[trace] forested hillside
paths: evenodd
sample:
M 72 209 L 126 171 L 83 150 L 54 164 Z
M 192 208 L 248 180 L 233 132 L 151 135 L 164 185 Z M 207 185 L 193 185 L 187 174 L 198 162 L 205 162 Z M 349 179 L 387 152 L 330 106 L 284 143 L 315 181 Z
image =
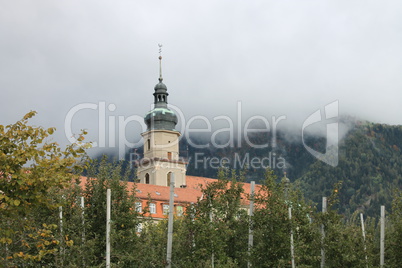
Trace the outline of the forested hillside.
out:
M 390 126 L 378 124 L 365 123 L 357 126 L 349 132 L 347 136 L 341 141 L 340 150 L 339 165 L 335 168 L 327 165 L 319 161 L 315 161 L 311 164 L 306 172 L 302 173 L 297 177 L 303 191 L 307 197 L 317 202 L 320 200 L 321 196 L 329 194 L 333 184 L 339 181 L 343 181 L 340 193 L 340 207 L 341 211 L 347 214 L 352 213 L 357 209 L 364 211 L 367 215 L 377 215 L 380 209 L 380 205 L 384 204 L 389 208 L 391 204 L 393 190 L 402 188 L 402 159 L 401 155 L 402 141 L 402 126 Z
M 241 147 L 234 146 L 218 149 L 211 146 L 207 148 L 194 148 L 183 138 L 181 142 L 181 154 L 189 159 L 187 174 L 211 177 L 216 177 L 217 171 L 213 158 L 226 160 L 227 165 L 236 169 L 247 169 L 247 180 L 261 181 L 265 170 L 265 166 L 269 165 L 278 177 L 282 177 L 285 170 L 291 181 L 299 185 L 307 198 L 319 204 L 322 196 L 329 195 L 335 183 L 342 181 L 342 187 L 340 191 L 340 201 L 339 208 L 341 212 L 348 215 L 358 209 L 369 215 L 378 215 L 380 204 L 385 204 L 389 209 L 391 202 L 393 189 L 402 189 L 402 159 L 401 155 L 402 143 L 402 126 L 394 126 L 353 121 L 349 123 L 350 129 L 339 143 L 339 163 L 337 167 L 330 166 L 314 158 L 304 147 L 301 140 L 297 135 L 291 136 L 287 133 L 281 132 L 277 133 L 276 142 L 276 147 L 272 147 L 272 138 L 270 133 L 259 133 L 250 138 L 253 144 L 270 144 L 265 148 L 255 148 L 243 141 Z M 326 139 L 321 137 L 309 136 L 305 140 L 308 145 L 318 151 L 325 152 Z M 264 159 L 262 164 L 258 164 L 258 159 Z M 257 159 L 252 166 L 252 159 Z

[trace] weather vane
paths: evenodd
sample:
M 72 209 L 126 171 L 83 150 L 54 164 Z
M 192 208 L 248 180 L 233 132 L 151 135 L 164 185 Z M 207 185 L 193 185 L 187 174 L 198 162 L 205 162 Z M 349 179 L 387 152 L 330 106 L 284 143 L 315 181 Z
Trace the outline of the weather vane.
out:
M 158 44 L 159 48 L 159 51 L 160 57 L 161 59 L 162 48 L 162 44 Z
M 161 55 L 162 51 L 162 44 L 158 44 L 159 48 L 159 52 L 160 68 L 160 76 L 159 78 L 160 82 L 163 80 L 162 75 L 162 67 L 161 63 L 162 57 Z

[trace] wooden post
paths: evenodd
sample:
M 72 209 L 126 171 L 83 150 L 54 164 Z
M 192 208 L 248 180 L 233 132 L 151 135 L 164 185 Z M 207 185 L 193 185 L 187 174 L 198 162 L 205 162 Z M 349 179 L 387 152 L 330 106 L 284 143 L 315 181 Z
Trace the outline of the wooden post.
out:
M 174 190 L 175 184 L 174 177 L 174 173 L 171 173 L 170 182 L 170 193 L 169 206 L 168 223 L 168 227 L 167 248 L 167 255 L 166 260 L 167 264 L 166 268 L 171 268 L 172 256 L 172 248 L 173 228 L 173 224 L 174 204 Z
M 381 224 L 380 231 L 380 266 L 383 267 L 384 265 L 384 253 L 385 249 L 384 245 L 385 239 L 385 206 L 381 206 L 381 211 L 380 226 Z
M 362 231 L 363 241 L 364 247 L 365 257 L 366 263 L 366 267 L 368 267 L 368 260 L 367 251 L 365 239 L 366 236 L 365 233 L 364 220 L 363 215 L 364 214 L 360 213 L 361 225 Z
M 81 201 L 80 204 L 81 208 L 82 212 L 81 210 L 82 226 L 83 230 L 82 231 L 82 244 L 84 244 L 85 240 L 85 226 L 84 209 L 84 197 L 81 197 L 80 200 Z
M 111 190 L 109 189 L 107 189 L 107 202 L 106 221 L 106 267 L 109 268 L 110 266 L 110 250 L 111 252 L 110 245 L 110 240 L 111 222 Z
M 291 227 L 290 231 L 290 235 L 291 251 L 291 258 L 292 268 L 295 268 L 295 263 L 294 250 L 294 246 L 293 231 Z M 290 206 L 288 209 L 289 215 L 289 219 L 291 223 L 292 215 L 292 209 Z
M 325 258 L 324 243 L 325 233 L 324 224 L 322 224 L 321 229 L 322 237 L 321 254 L 321 266 L 319 267 L 324 268 L 325 266 Z M 322 200 L 322 213 L 326 213 L 327 211 L 327 197 L 323 197 Z
M 64 242 L 63 225 L 63 213 L 62 206 L 59 206 L 59 217 L 60 239 L 60 254 L 62 258 L 62 263 L 64 263 Z
M 83 250 L 83 248 L 85 244 L 85 226 L 84 209 L 84 197 L 81 197 L 80 200 L 81 211 L 82 225 L 82 248 Z M 82 252 L 82 264 L 85 268 L 85 255 L 82 250 Z
M 248 247 L 248 251 L 249 259 L 247 263 L 247 267 L 251 267 L 250 257 L 251 255 L 251 249 L 253 245 L 253 225 L 252 218 L 254 210 L 254 197 L 255 181 L 251 181 L 250 187 L 251 185 L 250 192 L 250 199 L 249 218 L 249 228 Z
M 212 225 L 213 219 L 213 213 L 212 209 L 213 209 L 212 205 L 212 201 L 210 196 L 208 196 L 209 200 L 210 209 L 209 216 L 211 225 Z M 211 266 L 212 268 L 216 267 L 214 265 L 215 262 L 214 257 L 214 246 L 212 242 L 214 240 L 211 240 L 211 247 L 212 251 L 211 258 Z
M 59 218 L 60 224 L 59 229 L 60 227 L 60 233 L 63 238 L 63 217 L 62 206 L 59 206 Z

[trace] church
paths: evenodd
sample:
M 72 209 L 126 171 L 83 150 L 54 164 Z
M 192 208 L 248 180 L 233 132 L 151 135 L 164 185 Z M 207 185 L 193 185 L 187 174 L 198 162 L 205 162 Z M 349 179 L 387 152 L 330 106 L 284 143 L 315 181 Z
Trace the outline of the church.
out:
M 142 134 L 144 145 L 144 156 L 137 164 L 137 182 L 135 186 L 137 201 L 135 205 L 138 212 L 142 212 L 145 207 L 149 208 L 147 214 L 156 220 L 166 218 L 169 208 L 170 181 L 174 175 L 175 188 L 174 193 L 175 215 L 180 216 L 184 211 L 186 205 L 197 202 L 202 196 L 201 189 L 209 183 L 216 181 L 216 179 L 186 175 L 186 161 L 179 154 L 179 138 L 181 133 L 175 129 L 178 119 L 177 115 L 173 111 L 168 108 L 168 95 L 167 86 L 163 83 L 161 63 L 162 57 L 159 55 L 160 72 L 159 77 L 159 81 L 154 88 L 154 108 L 146 114 L 144 120 L 148 129 Z M 250 193 L 250 183 L 243 183 L 244 195 Z M 243 197 L 245 207 L 249 204 L 248 199 Z M 128 187 L 132 189 L 135 183 L 129 183 Z

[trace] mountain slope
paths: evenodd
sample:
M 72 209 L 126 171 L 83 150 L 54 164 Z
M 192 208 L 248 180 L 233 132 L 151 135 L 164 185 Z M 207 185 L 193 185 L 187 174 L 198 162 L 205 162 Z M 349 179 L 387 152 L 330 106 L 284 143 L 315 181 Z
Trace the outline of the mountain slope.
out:
M 339 163 L 337 167 L 330 166 L 314 158 L 304 147 L 299 136 L 289 138 L 289 133 L 278 132 L 276 139 L 276 146 L 272 147 L 270 133 L 259 133 L 249 138 L 255 144 L 270 144 L 265 148 L 256 148 L 242 141 L 242 147 L 208 148 L 196 148 L 189 146 L 185 139 L 181 140 L 182 155 L 189 157 L 188 174 L 200 176 L 215 177 L 219 164 L 223 163 L 222 159 L 226 161 L 228 166 L 237 169 L 247 169 L 248 180 L 260 181 L 264 178 L 265 167 L 269 165 L 280 179 L 286 169 L 289 178 L 301 188 L 307 198 L 320 204 L 322 196 L 328 196 L 332 190 L 335 183 L 342 181 L 339 208 L 342 213 L 349 214 L 358 209 L 369 215 L 378 215 L 379 206 L 385 204 L 389 209 L 392 196 L 393 189 L 402 189 L 402 126 L 393 126 L 363 122 L 349 122 L 352 127 L 339 143 Z M 322 137 L 308 136 L 305 142 L 311 147 L 318 151 L 325 151 L 326 140 Z M 280 165 L 280 159 L 284 159 L 285 165 Z M 258 165 L 259 160 L 264 163 Z

